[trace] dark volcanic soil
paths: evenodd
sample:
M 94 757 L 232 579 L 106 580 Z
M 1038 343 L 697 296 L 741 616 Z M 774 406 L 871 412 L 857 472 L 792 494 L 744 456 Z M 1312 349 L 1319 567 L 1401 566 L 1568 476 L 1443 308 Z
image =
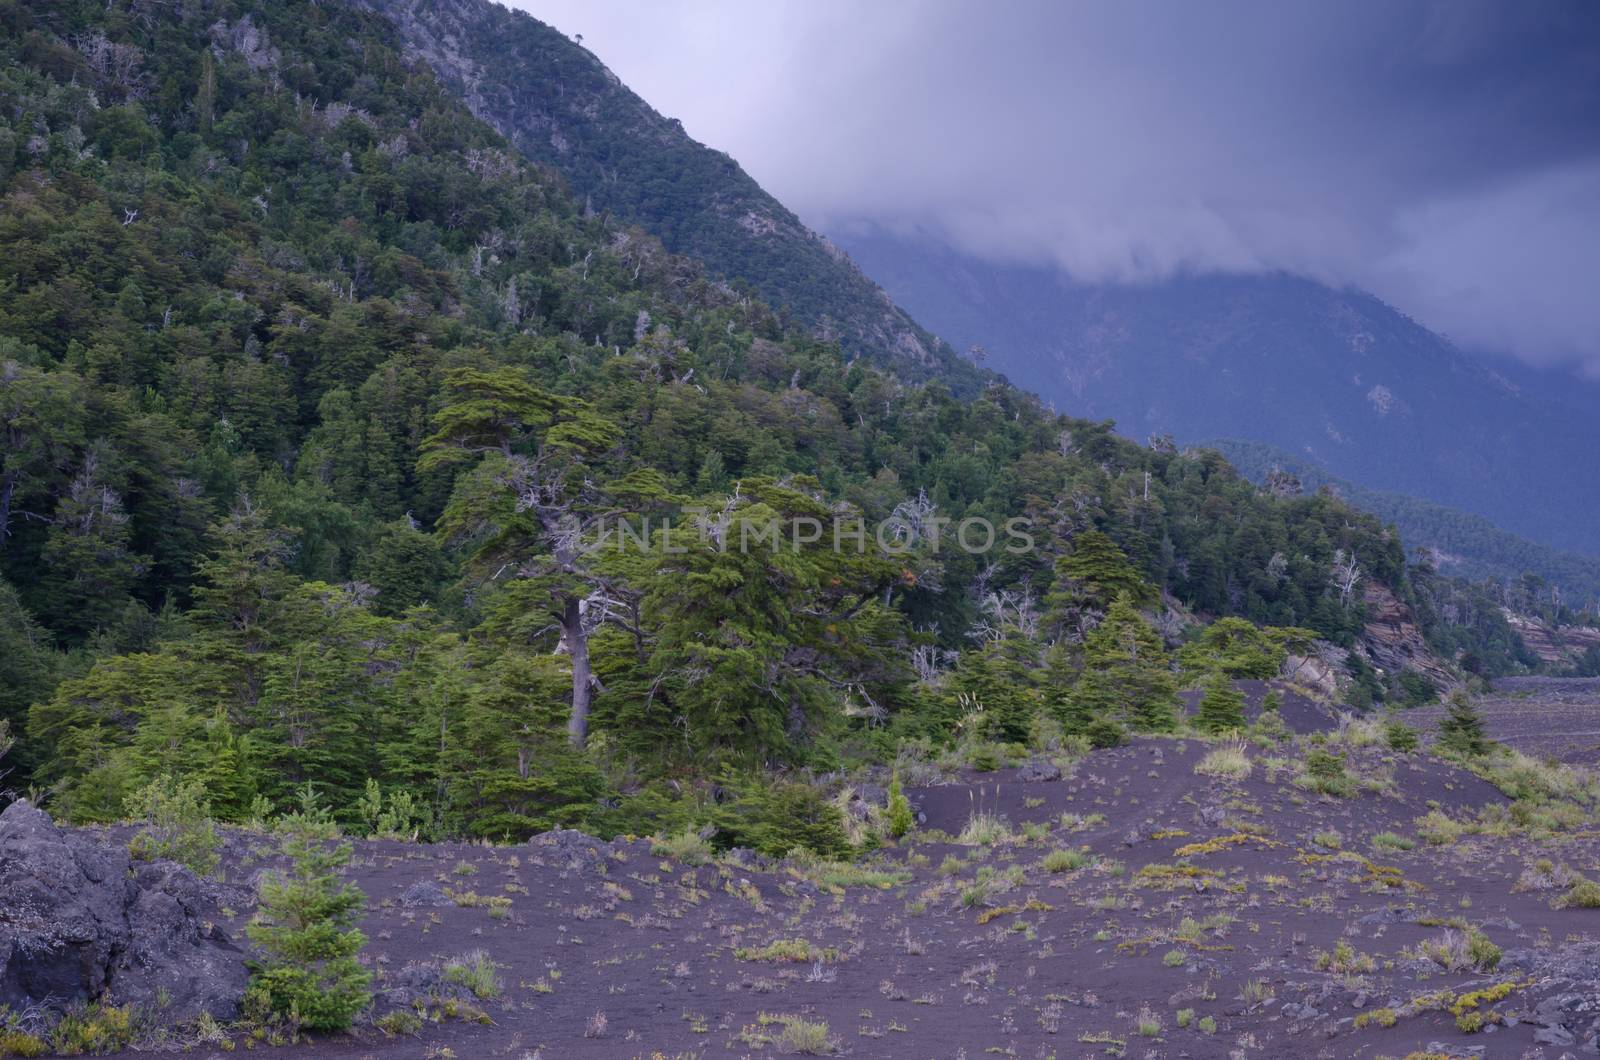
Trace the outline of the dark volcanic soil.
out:
M 766 1057 L 794 1050 L 786 1019 L 825 1023 L 829 1049 L 856 1057 L 1399 1057 L 1432 1047 L 1449 1055 L 1561 1057 L 1568 1049 L 1539 1046 L 1525 1017 L 1546 988 L 1526 962 L 1597 938 L 1600 910 L 1552 909 L 1553 891 L 1519 889 L 1518 880 L 1539 856 L 1600 877 L 1600 839 L 1590 832 L 1550 841 L 1467 836 L 1445 845 L 1372 845 L 1382 832 L 1413 842 L 1417 818 L 1438 807 L 1458 815 L 1503 798 L 1480 779 L 1427 758 L 1349 750 L 1364 789 L 1346 799 L 1317 795 L 1296 784 L 1298 751 L 1249 749 L 1253 772 L 1238 782 L 1195 772 L 1211 745 L 1192 740 L 1146 739 L 1078 761 L 1059 782 L 1022 783 L 1007 771 L 908 792 L 926 819 L 909 841 L 879 854 L 876 865 L 897 875 L 858 885 L 800 865 L 728 860 L 693 867 L 655 854 L 648 840 L 603 844 L 564 832 L 513 847 L 358 842 L 356 877 L 371 899 L 368 952 L 382 989 L 404 980 L 406 967 L 484 949 L 499 966 L 500 996 L 482 1002 L 489 1024 L 451 1018 L 391 1039 L 369 1026 L 358 1035 L 267 1051 L 281 1057 Z M 1473 925 L 1507 953 L 1498 970 L 1447 969 L 1415 949 Z M 1459 992 L 1512 981 L 1509 997 L 1482 1005 L 1506 1023 L 1466 1034 L 1428 992 Z M 1003 817 L 1006 833 L 984 845 L 951 841 L 977 813 Z M 264 840 L 235 837 L 230 878 L 241 882 L 262 867 L 244 848 Z M 425 881 L 455 897 L 440 907 L 408 906 L 402 896 Z M 1397 1010 L 1392 1026 L 1354 1026 L 1354 1019 L 1383 1008 Z M 486 896 L 510 900 L 501 915 L 480 902 Z M 192 1055 L 221 1056 L 221 1049 L 199 1045 Z
M 1476 700 L 1489 736 L 1534 756 L 1578 764 L 1600 764 L 1600 678 L 1519 677 L 1495 679 L 1492 692 Z M 1444 713 L 1444 708 L 1437 705 L 1406 712 L 1406 719 L 1431 728 Z

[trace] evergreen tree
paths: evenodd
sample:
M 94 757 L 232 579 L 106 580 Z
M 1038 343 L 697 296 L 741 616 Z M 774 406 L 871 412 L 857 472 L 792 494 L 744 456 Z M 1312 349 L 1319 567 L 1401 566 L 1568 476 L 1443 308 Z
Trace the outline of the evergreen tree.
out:
M 330 844 L 321 839 L 324 829 L 308 824 L 292 828 L 283 839 L 282 853 L 291 860 L 289 872 L 269 874 L 261 883 L 259 909 L 246 932 L 261 954 L 254 964 L 247 1001 L 285 1018 L 301 1029 L 327 1032 L 344 1030 L 370 1002 L 370 975 L 355 959 L 366 941 L 357 925 L 365 905 L 365 894 L 341 877 L 351 857 L 350 843 Z
M 1458 690 L 1451 694 L 1446 714 L 1439 722 L 1438 746 L 1444 751 L 1467 757 L 1480 757 L 1488 752 L 1489 742 L 1485 735 L 1481 717 L 1464 691 Z
M 984 720 L 984 738 L 1000 742 L 1022 743 L 1027 741 L 1031 721 L 1038 707 L 1040 696 L 1033 683 L 1026 659 L 1020 657 L 1022 646 L 1007 639 L 986 644 L 980 649 L 963 653 L 959 665 L 949 681 L 949 692 L 958 696 L 964 695 L 982 707 Z
M 1072 537 L 1070 551 L 1056 560 L 1054 567 L 1055 581 L 1045 601 L 1051 623 L 1057 628 L 1070 628 L 1078 615 L 1088 612 L 1105 612 L 1123 595 L 1137 605 L 1153 600 L 1154 591 L 1109 536 L 1099 530 L 1085 530 Z
M 595 626 L 586 613 L 594 597 L 616 598 L 627 590 L 597 570 L 585 545 L 597 529 L 626 510 L 624 497 L 637 489 L 628 480 L 609 489 L 599 484 L 599 469 L 591 465 L 617 441 L 618 427 L 595 413 L 590 403 L 554 394 L 530 383 L 523 374 L 510 369 L 487 371 L 463 368 L 446 373 L 447 401 L 432 420 L 436 431 L 423 442 L 419 472 L 476 462 L 472 471 L 461 476 L 439 526 L 447 538 L 472 545 L 474 566 L 491 577 L 508 569 L 540 586 L 545 598 L 541 606 L 557 629 L 572 672 L 567 730 L 571 744 L 581 750 L 587 738 L 594 680 L 588 641 Z M 658 479 L 650 483 L 650 492 L 663 496 Z
M 1231 680 L 1222 672 L 1213 675 L 1207 682 L 1195 719 L 1196 726 L 1203 731 L 1213 733 L 1236 731 L 1244 727 L 1244 696 L 1233 687 Z
M 1084 646 L 1085 674 L 1079 685 L 1088 684 L 1079 695 L 1092 696 L 1079 711 L 1080 715 L 1104 717 L 1107 710 L 1139 731 L 1172 731 L 1177 723 L 1176 681 L 1158 635 L 1139 614 L 1131 598 L 1126 593 L 1113 602 L 1102 623 L 1092 631 Z

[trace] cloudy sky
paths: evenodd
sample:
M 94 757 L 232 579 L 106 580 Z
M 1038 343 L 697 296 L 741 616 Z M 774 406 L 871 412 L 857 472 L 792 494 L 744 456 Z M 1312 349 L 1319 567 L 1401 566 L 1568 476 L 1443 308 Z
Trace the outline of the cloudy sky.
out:
M 1052 263 L 1080 278 L 1141 281 L 1179 269 L 1284 269 L 1368 288 L 1466 345 L 1540 361 L 1581 363 L 1600 375 L 1600 4 L 1586 0 L 1325 0 L 1071 2 L 1051 0 L 518 0 L 514 4 L 574 35 L 661 112 L 680 119 L 693 137 L 732 154 L 763 185 L 824 232 L 864 222 L 936 231 L 961 249 L 994 261 Z

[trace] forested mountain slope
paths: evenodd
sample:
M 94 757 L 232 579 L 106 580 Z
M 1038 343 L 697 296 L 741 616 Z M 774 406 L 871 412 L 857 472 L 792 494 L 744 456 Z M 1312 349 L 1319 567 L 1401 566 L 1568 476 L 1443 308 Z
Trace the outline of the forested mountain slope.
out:
M 1176 725 L 1176 686 L 1223 675 L 1262 676 L 1315 637 L 1359 650 L 1369 584 L 1415 600 L 1442 651 L 1511 652 L 1494 614 L 1447 620 L 1438 587 L 1414 595 L 1395 533 L 1331 497 L 1273 498 L 1213 454 L 1139 446 L 1000 383 L 960 400 L 942 383 L 907 381 L 818 338 L 612 215 L 594 212 L 470 113 L 380 15 L 348 3 L 29 4 L 0 2 L 0 405 L 0 719 L 20 741 L 6 764 L 71 820 L 116 818 L 130 794 L 160 776 L 199 779 L 216 814 L 237 820 L 314 794 L 348 820 L 379 804 L 429 835 L 519 836 L 558 823 L 648 833 L 724 805 L 765 807 L 754 770 L 871 761 L 977 740 L 1014 745 L 1042 726 L 1100 738 Z M 1029 548 L 962 550 L 931 532 L 967 520 L 1026 520 Z M 870 524 L 858 547 L 809 528 L 859 518 Z M 1178 610 L 1281 626 L 1263 633 L 1244 623 L 1185 628 Z M 1350 663 L 1362 695 L 1391 693 L 1362 665 Z M 781 546 L 729 547 L 749 532 L 776 533 Z M 733 810 L 719 841 L 748 839 Z
M 1398 527 L 1410 550 L 1426 550 L 1440 571 L 1474 580 L 1491 580 L 1501 585 L 1507 607 L 1532 612 L 1558 603 L 1569 610 L 1600 614 L 1600 559 L 1552 548 L 1499 529 L 1488 520 L 1413 497 L 1370 489 L 1332 474 L 1319 464 L 1261 443 L 1220 438 L 1203 444 L 1220 452 L 1252 481 L 1265 482 L 1274 471 L 1289 472 L 1307 492 L 1328 486 L 1352 504 Z
M 653 233 L 671 250 L 701 260 L 714 275 L 749 286 L 774 308 L 789 313 L 821 337 L 838 341 L 847 355 L 866 355 L 910 378 L 939 377 L 961 393 L 977 387 L 980 375 L 900 309 L 836 247 L 815 233 L 746 174 L 735 159 L 691 140 L 679 122 L 657 113 L 582 46 L 530 16 L 486 0 L 364 0 L 400 28 L 409 51 L 424 58 L 479 118 L 495 128 L 527 156 L 565 175 L 586 210 L 610 212 Z
M 905 309 L 955 345 L 983 344 L 990 367 L 1062 408 L 1113 420 L 1132 438 L 1167 432 L 1186 445 L 1216 438 L 1239 438 L 1274 446 L 1367 488 L 1413 496 L 1486 518 L 1499 527 L 1555 548 L 1600 556 L 1600 469 L 1581 456 L 1600 448 L 1600 389 L 1570 381 L 1563 401 L 1551 398 L 1548 381 L 1509 369 L 1497 371 L 1373 296 L 1286 275 L 1187 275 L 1128 285 L 1074 282 L 1051 268 L 991 264 L 953 250 L 932 236 L 865 229 L 835 236 Z

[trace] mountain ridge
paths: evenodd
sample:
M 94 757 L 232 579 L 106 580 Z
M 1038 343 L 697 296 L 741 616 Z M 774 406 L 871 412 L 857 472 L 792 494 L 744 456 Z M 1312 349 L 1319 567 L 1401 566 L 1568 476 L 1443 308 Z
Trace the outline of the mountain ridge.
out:
M 409 53 L 425 61 L 479 119 L 494 128 L 531 159 L 562 174 L 588 209 L 609 211 L 652 232 L 672 251 L 700 259 L 714 275 L 747 284 L 778 310 L 788 307 L 821 338 L 839 342 L 849 355 L 866 355 L 914 379 L 940 377 L 959 392 L 973 392 L 982 378 L 952 350 L 908 315 L 833 242 L 811 229 L 749 176 L 733 157 L 692 140 L 677 120 L 659 114 L 588 50 L 528 14 L 482 0 L 361 0 L 362 5 L 390 20 L 402 34 Z M 561 77 L 527 77 L 525 71 L 561 69 Z
M 1482 363 L 1375 296 L 1288 275 L 1181 275 L 1145 286 L 1076 283 L 1042 267 L 992 265 L 972 259 L 928 237 L 859 227 L 833 234 L 911 312 L 955 344 L 986 346 L 989 367 L 1075 413 L 1114 420 L 1131 436 L 1171 433 L 1184 443 L 1219 437 L 1248 438 L 1324 464 L 1330 472 L 1377 490 L 1409 494 L 1481 516 L 1510 531 L 1561 549 L 1600 553 L 1600 530 L 1570 512 L 1600 510 L 1600 477 L 1560 455 L 1592 451 L 1600 442 L 1600 425 L 1580 404 L 1551 400 L 1546 385 L 1522 385 L 1516 374 Z

